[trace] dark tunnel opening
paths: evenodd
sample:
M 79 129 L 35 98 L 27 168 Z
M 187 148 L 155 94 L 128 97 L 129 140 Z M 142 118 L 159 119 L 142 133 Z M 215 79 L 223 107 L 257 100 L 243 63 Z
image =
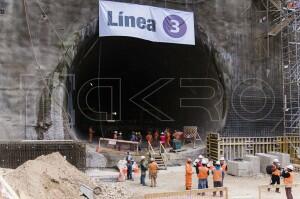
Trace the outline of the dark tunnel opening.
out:
M 217 72 L 215 63 L 212 53 L 198 40 L 196 46 L 161 43 L 156 43 L 134 38 L 124 37 L 107 37 L 99 38 L 95 36 L 88 39 L 80 45 L 80 49 L 73 63 L 73 73 L 75 77 L 75 91 L 73 95 L 73 106 L 75 110 L 75 126 L 79 137 L 86 136 L 88 127 L 93 126 L 96 130 L 97 134 L 109 137 L 113 130 L 125 132 L 140 131 L 144 133 L 148 130 L 163 130 L 167 127 L 173 129 L 181 129 L 185 126 L 198 126 L 200 130 L 214 128 L 220 124 L 225 115 L 223 98 L 224 90 L 220 80 L 221 75 Z

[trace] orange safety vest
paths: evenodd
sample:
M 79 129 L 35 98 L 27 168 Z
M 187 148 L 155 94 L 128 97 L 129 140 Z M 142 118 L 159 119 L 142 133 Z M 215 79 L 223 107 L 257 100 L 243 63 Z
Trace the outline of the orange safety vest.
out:
M 214 169 L 213 172 L 213 181 L 216 182 L 222 181 L 222 172 L 223 170 L 222 169 L 218 170 Z
M 277 167 L 277 166 L 273 164 L 273 169 L 275 169 L 272 173 L 272 175 L 279 176 L 280 176 L 280 171 Z
M 284 182 L 285 186 L 290 188 L 291 187 L 293 186 L 294 180 L 294 173 L 290 172 L 289 171 L 290 176 L 288 178 L 284 178 Z
M 149 167 L 149 174 L 157 174 L 158 166 L 156 162 L 151 162 L 153 163 L 150 163 L 148 167 Z
M 198 179 L 207 179 L 208 177 L 208 172 L 210 170 L 206 167 L 202 167 L 204 166 L 200 167 L 199 168 Z

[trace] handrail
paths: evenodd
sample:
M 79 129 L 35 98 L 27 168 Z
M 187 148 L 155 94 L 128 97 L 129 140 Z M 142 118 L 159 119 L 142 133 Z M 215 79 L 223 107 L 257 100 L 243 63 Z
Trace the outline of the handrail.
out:
M 167 153 L 166 149 L 160 141 L 160 147 L 159 152 L 165 164 L 167 160 L 166 159 L 167 156 L 164 155 Z M 163 150 L 163 155 L 162 152 L 162 148 Z
M 160 143 L 160 147 L 159 152 L 162 153 L 166 153 L 167 152 L 165 148 L 161 142 Z M 162 149 L 163 149 L 163 150 L 162 151 Z
M 107 142 L 115 145 L 118 143 L 128 144 L 132 145 L 136 145 L 136 153 L 139 154 L 139 144 L 141 143 L 134 141 L 121 140 L 115 139 L 103 138 L 99 138 L 98 148 L 100 149 L 101 147 L 101 140 L 105 141 L 109 141 Z
M 148 140 L 148 150 L 151 155 L 151 153 L 152 151 L 152 154 L 156 154 L 150 142 Z

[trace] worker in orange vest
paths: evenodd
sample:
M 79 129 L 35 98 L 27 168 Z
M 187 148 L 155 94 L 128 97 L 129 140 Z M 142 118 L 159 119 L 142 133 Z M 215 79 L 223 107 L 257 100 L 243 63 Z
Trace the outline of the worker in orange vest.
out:
M 156 182 L 158 170 L 158 166 L 154 159 L 155 158 L 151 158 L 150 160 L 150 164 L 148 165 L 149 173 L 149 177 L 151 181 L 151 187 L 156 187 L 157 182 L 156 184 Z
M 207 167 L 207 162 L 204 158 L 201 163 L 201 167 L 198 168 L 198 189 L 204 189 L 208 188 L 207 185 L 208 185 L 208 181 L 207 179 L 209 175 L 209 169 Z
M 224 172 L 222 169 L 220 161 L 218 161 L 217 160 L 216 165 L 212 172 L 213 176 L 213 183 L 215 188 L 218 187 L 223 187 L 223 185 L 222 180 L 225 173 Z M 223 191 L 220 191 L 220 197 L 223 197 Z M 216 196 L 216 192 L 213 192 L 213 196 Z
M 284 177 L 284 181 L 286 194 L 287 199 L 293 199 L 292 192 L 292 187 L 294 183 L 294 175 L 293 171 L 294 169 L 293 165 L 288 165 L 284 171 L 283 170 L 282 176 Z
M 272 168 L 271 183 L 271 185 L 275 185 L 276 184 L 280 185 L 280 180 L 281 170 L 280 166 L 279 161 L 278 159 L 274 159 L 273 161 Z M 276 192 L 279 193 L 280 193 L 279 188 L 276 188 Z M 270 188 L 268 188 L 268 191 L 270 191 Z
M 153 138 L 151 131 L 149 131 L 146 137 L 147 142 L 150 144 L 152 144 Z
M 191 190 L 192 186 L 192 173 L 193 175 L 192 166 L 192 161 L 189 157 L 189 159 L 187 159 L 186 164 L 186 175 L 185 173 L 186 180 L 185 185 L 186 183 L 186 190 Z

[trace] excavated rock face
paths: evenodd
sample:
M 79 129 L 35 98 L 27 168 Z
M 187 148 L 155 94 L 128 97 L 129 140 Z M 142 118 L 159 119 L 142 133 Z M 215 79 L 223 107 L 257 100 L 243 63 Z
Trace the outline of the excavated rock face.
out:
M 119 125 L 125 128 L 141 127 L 149 127 L 155 124 L 159 127 L 193 125 L 204 127 L 201 131 L 214 130 L 220 130 L 225 124 L 225 129 L 236 129 L 234 122 L 246 121 L 245 127 L 256 126 L 256 119 L 253 113 L 250 120 L 242 115 L 237 111 L 235 99 L 241 92 L 251 86 L 249 93 L 259 93 L 263 96 L 267 87 L 267 96 L 273 96 L 271 91 L 280 89 L 280 85 L 275 84 L 280 76 L 278 65 L 279 61 L 275 59 L 268 63 L 264 60 L 256 59 L 264 54 L 257 49 L 256 38 L 255 34 L 264 28 L 257 24 L 254 5 L 251 0 L 195 1 L 161 1 L 157 0 L 149 1 L 122 1 L 191 11 L 195 13 L 196 47 L 156 44 L 129 38 L 105 39 L 98 41 L 97 32 L 98 1 L 71 0 L 57 1 L 36 0 L 16 1 L 0 0 L 0 8 L 5 11 L 0 16 L 1 32 L 0 83 L 1 87 L 0 104 L 2 112 L 0 116 L 0 122 L 3 127 L 0 138 L 21 139 L 64 139 L 75 138 L 72 130 L 84 131 L 89 124 L 95 125 L 94 121 L 87 121 L 78 106 L 83 98 L 78 97 L 82 86 L 91 79 L 101 76 L 103 78 L 117 78 L 122 77 L 125 97 L 120 103 L 126 109 L 122 115 L 125 122 Z M 173 96 L 177 99 L 153 96 L 151 103 L 156 104 L 176 122 L 161 123 L 154 117 L 127 100 L 159 78 L 174 78 L 170 87 L 157 94 L 161 96 Z M 199 83 L 206 88 L 183 91 L 177 88 L 180 83 L 180 78 L 210 78 L 218 83 L 212 83 L 207 80 Z M 197 109 L 188 110 L 179 106 L 180 98 L 194 97 L 207 98 L 213 95 L 208 86 L 213 87 L 216 92 L 213 99 L 209 101 L 193 102 Z M 122 58 L 127 59 L 124 63 L 125 68 L 111 68 L 122 63 L 113 57 L 113 53 Z M 275 39 L 270 42 L 273 46 L 270 56 L 279 57 Z M 243 113 L 256 108 L 239 102 L 237 108 L 244 107 Z M 88 103 L 97 107 L 98 102 L 96 93 Z M 136 62 L 144 60 L 143 68 L 139 68 Z M 108 130 L 116 125 L 103 124 Z M 129 52 L 139 53 L 133 57 Z M 137 82 L 133 80 L 136 76 L 140 76 Z M 133 111 L 136 115 L 125 115 Z M 97 70 L 100 62 L 101 73 Z M 160 60 L 160 53 L 165 58 Z M 150 66 L 155 70 L 147 70 Z M 249 77 L 251 81 L 244 81 Z M 169 66 L 174 64 L 174 69 Z M 258 107 L 262 104 L 258 101 Z M 134 121 L 138 114 L 138 120 Z M 169 107 L 164 105 L 170 103 Z

